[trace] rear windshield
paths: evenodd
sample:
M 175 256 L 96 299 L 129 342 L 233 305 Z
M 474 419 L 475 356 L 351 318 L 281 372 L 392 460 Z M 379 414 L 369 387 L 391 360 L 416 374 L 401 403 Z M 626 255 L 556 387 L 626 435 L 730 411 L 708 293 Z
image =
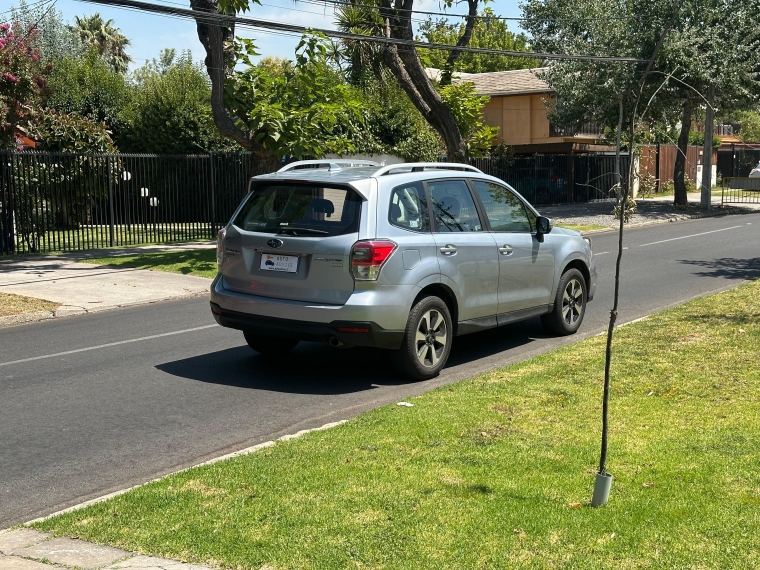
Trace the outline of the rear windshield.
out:
M 233 221 L 234 225 L 245 231 L 267 233 L 282 233 L 294 235 L 327 235 L 332 236 L 358 232 L 361 203 L 361 197 L 350 189 L 303 185 L 274 184 L 262 186 L 256 186 L 241 210 Z

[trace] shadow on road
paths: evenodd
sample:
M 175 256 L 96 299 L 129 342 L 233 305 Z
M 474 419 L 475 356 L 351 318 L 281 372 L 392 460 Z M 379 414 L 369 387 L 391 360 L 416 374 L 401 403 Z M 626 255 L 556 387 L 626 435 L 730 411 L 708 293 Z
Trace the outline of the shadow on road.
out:
M 337 349 L 324 344 L 303 342 L 286 358 L 275 360 L 258 355 L 245 345 L 157 365 L 157 369 L 174 376 L 209 383 L 277 392 L 322 395 L 332 395 L 352 393 L 373 389 L 379 386 L 394 386 L 413 383 L 396 372 L 391 365 L 389 351 L 360 347 Z M 512 349 L 527 345 L 544 336 L 538 318 L 524 322 L 456 338 L 446 368 L 464 365 Z
M 706 269 L 706 271 L 695 272 L 695 275 L 706 277 L 720 277 L 730 279 L 735 279 L 748 280 L 760 278 L 760 257 L 745 259 L 725 258 L 710 260 L 678 260 L 680 263 L 698 266 Z

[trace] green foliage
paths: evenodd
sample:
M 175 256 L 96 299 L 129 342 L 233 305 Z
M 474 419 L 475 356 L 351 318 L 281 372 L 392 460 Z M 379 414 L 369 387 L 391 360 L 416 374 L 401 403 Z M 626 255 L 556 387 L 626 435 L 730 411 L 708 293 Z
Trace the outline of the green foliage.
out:
M 756 111 L 746 111 L 738 114 L 737 118 L 740 123 L 739 135 L 744 142 L 760 142 L 760 114 Z
M 505 20 L 497 19 L 491 8 L 486 8 L 479 13 L 480 19 L 476 19 L 469 45 L 471 47 L 516 51 L 529 51 L 528 37 L 524 33 L 516 34 L 509 31 Z M 538 61 L 532 58 L 463 52 L 457 59 L 454 66 L 454 71 L 470 73 L 478 73 L 531 68 L 538 66 Z M 465 22 L 451 23 L 446 19 L 434 20 L 430 17 L 418 27 L 423 41 L 441 44 L 456 45 L 465 30 Z M 449 52 L 441 50 L 433 50 L 418 48 L 420 57 L 426 66 L 441 69 L 445 68 Z
M 236 148 L 233 142 L 227 141 L 220 136 L 213 122 L 210 103 L 211 91 L 208 78 L 201 64 L 193 64 L 190 52 L 184 52 L 177 59 L 174 50 L 163 50 L 158 59 L 137 70 L 134 75 L 135 83 L 131 90 L 131 100 L 122 115 L 127 126 L 118 143 L 122 152 L 130 152 L 164 154 L 188 154 Z
M 113 26 L 113 20 L 104 21 L 98 12 L 90 16 L 75 17 L 76 25 L 71 28 L 78 33 L 83 44 L 96 50 L 99 56 L 107 62 L 110 68 L 119 73 L 126 73 L 129 65 L 133 60 L 126 53 L 125 48 L 131 44 L 130 40 L 121 34 L 119 29 Z
M 654 175 L 653 175 L 648 172 L 639 177 L 639 196 L 645 198 L 651 197 L 655 192 L 657 188 L 657 180 Z
M 30 109 L 36 105 L 45 86 L 44 76 L 47 70 L 41 66 L 39 48 L 34 46 L 34 40 L 38 33 L 34 28 L 24 28 L 17 22 L 0 24 L 0 149 L 11 148 L 15 145 L 15 128 L 28 117 Z
M 440 142 L 436 133 L 427 124 L 419 112 L 410 101 L 391 74 L 386 72 L 381 80 L 370 76 L 363 81 L 358 92 L 362 100 L 362 109 L 365 117 L 361 134 L 354 139 L 355 152 L 366 154 L 380 154 L 385 153 L 398 156 L 408 161 L 435 161 L 440 153 Z
M 673 180 L 667 180 L 669 181 L 662 182 L 660 186 L 660 194 L 671 195 L 675 192 L 674 184 Z M 689 177 L 685 177 L 684 181 L 687 193 L 694 193 L 698 191 L 696 185 Z
M 621 216 L 623 217 L 623 222 L 628 223 L 633 215 L 635 214 L 637 206 L 636 202 L 632 195 L 628 194 L 624 203 L 619 203 L 615 205 L 612 211 L 613 219 L 620 220 Z M 614 188 L 611 189 L 611 193 L 618 189 Z
M 647 102 L 654 96 L 648 118 L 674 125 L 680 116 L 683 98 L 687 96 L 702 101 L 695 91 L 706 94 L 706 85 L 713 83 L 722 106 L 727 108 L 747 99 L 756 88 L 754 49 L 757 45 L 757 3 L 752 0 L 736 0 L 729 9 L 721 2 L 710 3 L 701 1 L 683 3 L 655 65 L 642 101 Z M 649 58 L 662 31 L 673 16 L 674 3 L 664 0 L 626 0 L 615 7 L 616 18 L 609 18 L 608 7 L 594 0 L 528 0 L 523 6 L 526 26 L 538 50 L 562 53 L 594 53 Z M 645 66 L 586 62 L 558 62 L 550 65 L 543 77 L 557 90 L 558 98 L 554 110 L 557 124 L 571 126 L 595 119 L 611 127 L 616 126 L 620 96 L 629 110 L 632 90 Z
M 475 91 L 475 86 L 471 83 L 463 82 L 439 88 L 441 95 L 454 116 L 461 133 L 466 141 L 469 156 L 482 156 L 490 150 L 493 140 L 498 132 L 498 127 L 484 125 L 481 113 L 483 106 L 488 102 L 489 98 L 485 96 L 479 96 Z
M 387 69 L 383 60 L 384 46 L 376 43 L 356 40 L 341 40 L 333 58 L 339 67 L 345 74 L 351 84 L 356 85 L 371 77 L 377 78 L 383 76 L 383 70 Z M 359 2 L 349 5 L 341 5 L 336 11 L 336 22 L 338 29 L 344 32 L 369 36 L 381 36 L 384 32 L 384 23 L 376 4 L 369 2 Z
M 33 117 L 27 124 L 27 129 L 32 139 L 37 142 L 37 150 L 55 152 L 94 153 L 116 153 L 116 147 L 105 124 L 97 123 L 90 119 L 73 114 L 59 113 L 49 107 L 35 112 Z
M 74 32 L 65 22 L 62 12 L 46 5 L 42 6 L 37 3 L 29 4 L 24 0 L 20 0 L 17 6 L 12 6 L 10 12 L 12 21 L 19 22 L 22 29 L 28 29 L 30 25 L 36 27 L 38 33 L 33 37 L 27 39 L 41 49 L 40 58 L 46 63 L 53 63 L 63 57 L 79 57 L 84 53 L 85 48 L 79 37 L 78 33 Z
M 59 114 L 49 108 L 36 111 L 26 126 L 31 138 L 37 142 L 37 150 L 43 151 L 76 153 L 75 157 L 65 162 L 49 156 L 32 156 L 29 160 L 31 167 L 15 169 L 13 185 L 15 214 L 17 222 L 17 234 L 26 242 L 29 252 L 37 251 L 46 231 L 55 228 L 74 228 L 85 222 L 93 199 L 101 197 L 108 187 L 102 180 L 106 170 L 101 153 L 115 153 L 116 149 L 105 126 L 76 115 Z M 77 192 L 56 192 L 61 188 L 77 188 Z
M 251 4 L 261 5 L 259 0 L 219 0 L 218 4 L 220 12 L 227 14 L 233 14 L 237 12 L 245 12 L 249 10 Z
M 15 231 L 17 238 L 25 242 L 27 250 L 33 253 L 39 251 L 40 243 L 48 228 L 53 226 L 53 213 L 47 201 L 43 199 L 41 189 L 37 184 L 21 179 L 17 174 L 14 178 L 13 195 L 13 219 L 15 223 Z
M 296 62 L 281 70 L 267 65 L 255 66 L 250 59 L 257 55 L 254 44 L 249 40 L 239 38 L 234 45 L 237 61 L 245 66 L 244 71 L 235 71 L 225 84 L 225 106 L 229 114 L 237 118 L 239 126 L 250 131 L 254 140 L 279 157 L 285 156 L 302 157 L 306 155 L 319 156 L 329 153 L 347 153 L 355 150 L 352 140 L 362 129 L 363 117 L 360 98 L 328 64 L 328 43 L 322 35 L 312 34 L 303 37 L 296 49 Z
M 116 72 L 100 57 L 94 49 L 89 49 L 82 58 L 65 57 L 57 63 L 50 77 L 50 91 L 45 104 L 59 113 L 74 114 L 85 117 L 98 124 L 105 123 L 113 133 L 117 144 L 124 135 L 127 126 L 122 112 L 130 100 L 129 87 L 123 75 Z
M 704 146 L 705 142 L 705 133 L 701 132 L 689 131 L 688 145 Z M 721 146 L 721 140 L 719 136 L 713 134 L 712 140 L 712 144 L 713 148 L 717 148 Z M 678 138 L 676 135 L 676 140 Z

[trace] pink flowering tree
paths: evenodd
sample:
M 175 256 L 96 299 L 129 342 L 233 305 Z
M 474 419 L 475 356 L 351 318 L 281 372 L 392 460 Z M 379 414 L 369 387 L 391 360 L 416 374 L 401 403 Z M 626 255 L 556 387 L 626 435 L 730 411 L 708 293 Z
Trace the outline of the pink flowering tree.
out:
M 44 67 L 40 62 L 40 52 L 33 42 L 38 32 L 33 27 L 23 30 L 18 22 L 0 24 L 0 149 L 14 148 L 16 144 L 15 136 L 17 127 L 28 118 L 46 86 L 44 78 L 45 74 L 50 71 L 50 67 Z

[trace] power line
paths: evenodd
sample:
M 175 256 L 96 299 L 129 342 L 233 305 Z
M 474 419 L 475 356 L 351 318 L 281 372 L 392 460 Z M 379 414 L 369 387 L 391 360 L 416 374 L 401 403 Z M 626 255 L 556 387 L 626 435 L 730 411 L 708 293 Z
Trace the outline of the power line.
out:
M 530 22 L 535 21 L 569 22 L 592 21 L 627 20 L 634 16 L 608 16 L 593 18 L 529 18 L 475 15 L 474 19 L 514 21 L 526 21 Z M 426 15 L 436 15 L 449 17 L 466 18 L 471 17 L 467 14 L 454 14 L 445 12 L 423 11 L 394 7 L 390 9 L 395 12 L 407 12 Z M 345 0 L 324 0 L 321 2 L 313 0 L 301 0 L 301 1 L 314 4 L 334 4 L 352 7 L 367 7 L 380 9 L 380 6 L 363 4 L 357 5 Z
M 451 45 L 364 35 L 320 28 L 311 28 L 278 22 L 192 10 L 148 3 L 137 0 L 78 0 L 90 3 L 134 9 L 160 14 L 171 15 L 220 24 L 235 24 L 284 32 L 301 33 L 312 31 L 321 33 L 326 36 L 341 39 L 393 45 L 424 48 L 449 51 L 453 49 L 464 52 L 542 59 L 569 60 L 582 60 L 604 62 L 645 63 L 649 60 L 630 57 L 562 54 L 535 52 L 527 52 L 469 47 L 459 47 Z
M 36 22 L 32 26 L 28 28 L 27 32 L 23 36 L 22 40 L 27 38 L 33 31 L 37 29 L 37 27 L 42 20 L 46 17 L 55 6 L 58 0 L 53 0 L 52 4 L 49 6 Z
M 44 9 L 42 5 L 44 5 L 54 0 L 39 0 L 30 4 L 26 4 L 24 7 L 27 11 L 40 10 Z M 19 14 L 22 12 L 21 7 L 12 6 L 10 9 L 0 12 L 0 17 L 3 17 L 7 14 L 11 14 L 15 13 Z

